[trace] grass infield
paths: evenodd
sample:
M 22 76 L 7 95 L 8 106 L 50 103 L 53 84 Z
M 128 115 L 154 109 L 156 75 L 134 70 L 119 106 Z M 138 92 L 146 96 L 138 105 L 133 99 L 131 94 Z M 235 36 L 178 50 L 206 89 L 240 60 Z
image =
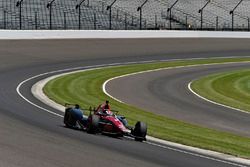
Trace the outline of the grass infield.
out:
M 219 63 L 239 62 L 250 61 L 250 58 L 240 58 L 236 59 L 232 58 L 226 59 L 211 59 L 189 60 L 181 61 L 159 62 L 144 64 L 138 64 L 119 66 L 109 67 L 66 75 L 50 81 L 43 89 L 46 95 L 51 99 L 61 104 L 70 103 L 76 104 L 76 103 L 80 104 L 82 108 L 87 108 L 90 106 L 95 106 L 104 102 L 107 98 L 112 105 L 112 109 L 121 111 L 118 113 L 125 116 L 132 126 L 138 120 L 148 123 L 148 135 L 174 142 L 197 147 L 216 151 L 246 158 L 250 158 L 250 138 L 243 137 L 228 133 L 206 128 L 201 127 L 176 120 L 175 120 L 140 109 L 126 104 L 122 104 L 110 98 L 102 92 L 102 84 L 107 80 L 114 77 L 137 72 L 162 68 L 195 65 Z

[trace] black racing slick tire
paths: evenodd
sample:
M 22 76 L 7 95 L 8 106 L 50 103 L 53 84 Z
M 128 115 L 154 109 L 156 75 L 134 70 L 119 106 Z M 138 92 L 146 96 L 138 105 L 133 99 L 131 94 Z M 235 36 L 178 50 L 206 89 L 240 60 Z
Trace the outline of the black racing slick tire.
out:
M 95 115 L 92 115 L 90 120 L 87 126 L 87 130 L 86 128 L 87 133 L 96 134 L 98 132 L 99 128 L 99 116 Z
M 65 110 L 64 119 L 64 123 L 66 127 L 70 127 L 70 122 L 69 124 L 70 120 L 70 113 L 69 112 L 70 108 L 68 108 Z
M 76 124 L 76 120 L 72 113 L 69 111 L 73 108 L 67 108 L 65 111 L 64 119 L 64 123 L 66 127 L 71 128 L 73 128 Z
M 141 141 L 146 140 L 147 130 L 147 125 L 145 123 L 138 121 L 135 126 L 134 130 L 133 131 L 133 135 L 135 136 L 135 140 L 138 141 L 143 142 Z

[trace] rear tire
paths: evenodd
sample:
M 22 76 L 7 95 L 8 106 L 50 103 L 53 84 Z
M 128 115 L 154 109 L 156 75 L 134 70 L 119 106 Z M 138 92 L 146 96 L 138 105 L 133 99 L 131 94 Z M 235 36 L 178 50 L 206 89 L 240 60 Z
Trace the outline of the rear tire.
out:
M 146 140 L 147 130 L 147 125 L 145 123 L 138 121 L 135 126 L 134 131 L 133 129 L 133 134 L 135 137 L 135 141 L 138 141 L 143 142 L 141 141 Z
M 72 118 L 72 116 L 70 112 L 71 108 L 68 108 L 65 110 L 64 121 L 65 126 L 70 128 L 71 126 L 72 128 L 72 121 L 73 123 Z
M 92 115 L 91 117 L 91 121 L 90 119 L 89 122 L 87 126 L 87 130 L 86 128 L 87 133 L 97 134 L 96 133 L 98 132 L 99 126 L 98 128 L 99 122 L 99 117 L 96 115 Z

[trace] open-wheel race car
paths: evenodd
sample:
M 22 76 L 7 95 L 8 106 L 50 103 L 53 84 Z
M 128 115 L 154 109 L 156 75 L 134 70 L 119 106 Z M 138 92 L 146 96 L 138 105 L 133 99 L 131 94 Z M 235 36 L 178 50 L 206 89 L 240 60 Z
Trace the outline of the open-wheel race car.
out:
M 95 134 L 98 133 L 109 135 L 116 137 L 120 137 L 127 136 L 134 138 L 137 141 L 144 141 L 146 140 L 147 130 L 147 126 L 145 123 L 138 121 L 135 125 L 134 127 L 128 126 L 127 119 L 123 116 L 118 115 L 118 111 L 112 111 L 108 109 L 107 110 L 102 107 L 102 105 L 99 105 L 96 110 L 96 108 L 92 109 L 90 106 L 90 113 L 88 117 L 83 115 L 79 112 L 75 111 L 77 107 L 73 108 L 72 106 L 66 105 L 65 113 L 64 118 L 64 122 L 65 126 L 70 128 L 83 130 L 89 133 Z

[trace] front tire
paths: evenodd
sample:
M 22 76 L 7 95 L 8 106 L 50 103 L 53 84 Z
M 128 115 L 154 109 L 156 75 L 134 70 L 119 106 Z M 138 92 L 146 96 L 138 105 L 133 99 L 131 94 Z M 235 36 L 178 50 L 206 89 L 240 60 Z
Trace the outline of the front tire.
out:
M 145 123 L 138 121 L 135 126 L 134 131 L 133 129 L 133 134 L 135 137 L 135 141 L 138 141 L 143 142 L 141 141 L 146 140 L 147 130 L 147 125 Z

